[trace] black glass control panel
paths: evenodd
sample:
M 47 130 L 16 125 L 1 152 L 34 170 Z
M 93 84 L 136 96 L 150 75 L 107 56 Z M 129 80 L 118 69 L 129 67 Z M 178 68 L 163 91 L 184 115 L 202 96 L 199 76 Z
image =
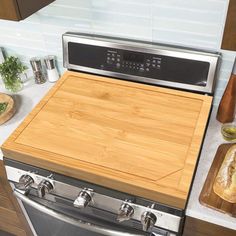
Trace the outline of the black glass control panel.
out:
M 132 51 L 123 49 L 111 48 L 105 47 L 72 42 L 68 42 L 68 58 L 69 64 L 89 68 L 131 75 L 148 78 L 152 80 L 156 80 L 173 82 L 199 86 L 204 87 L 206 86 L 210 66 L 209 62 L 195 60 L 177 57 Z

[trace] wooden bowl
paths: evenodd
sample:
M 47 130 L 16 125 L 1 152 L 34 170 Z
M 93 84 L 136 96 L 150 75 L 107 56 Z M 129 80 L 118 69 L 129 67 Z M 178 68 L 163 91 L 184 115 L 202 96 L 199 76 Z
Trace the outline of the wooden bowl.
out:
M 2 113 L 0 115 L 0 125 L 4 123 L 10 119 L 14 114 L 14 101 L 12 97 L 6 94 L 2 93 L 0 93 L 0 103 L 4 103 L 6 102 L 8 104 L 6 110 Z

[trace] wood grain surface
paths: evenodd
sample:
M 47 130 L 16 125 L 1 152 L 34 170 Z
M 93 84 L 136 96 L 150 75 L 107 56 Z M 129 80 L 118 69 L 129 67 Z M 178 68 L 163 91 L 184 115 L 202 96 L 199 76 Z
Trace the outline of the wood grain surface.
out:
M 0 0 L 0 19 L 13 20 L 17 21 L 18 20 L 20 19 L 20 15 L 16 0 Z
M 0 0 L 0 19 L 10 20 L 19 21 L 26 18 L 47 5 L 56 0 L 42 0 L 38 1 L 32 0 Z
M 187 216 L 185 221 L 184 228 L 183 236 L 234 236 L 236 235 L 236 231 L 219 225 L 214 224 L 204 221 L 194 218 Z
M 71 72 L 66 72 L 54 87 L 30 114 L 21 125 L 5 143 L 2 148 L 5 156 L 17 160 L 101 185 L 140 196 L 184 209 L 195 166 L 199 153 L 211 105 L 212 98 L 208 96 L 157 87 L 86 74 Z
M 231 50 L 236 50 L 236 16 L 235 18 L 236 12 L 236 1 L 234 0 L 230 0 L 228 9 L 226 22 L 224 30 L 223 38 L 221 47 L 222 49 Z
M 14 103 L 14 101 L 12 97 L 6 94 L 2 93 L 0 93 L 0 103 L 7 103 L 7 105 L 6 110 L 2 113 L 0 115 L 0 125 L 4 123 L 10 119 L 14 114 L 15 110 Z
M 31 236 L 33 235 L 23 214 L 15 197 L 13 196 L 11 187 L 10 186 L 7 179 L 4 166 L 2 161 L 0 161 L 0 231 L 2 230 L 8 232 L 17 236 Z
M 199 198 L 200 203 L 205 206 L 213 209 L 227 214 L 231 216 L 236 217 L 236 204 L 233 204 L 226 201 L 221 198 L 216 194 L 215 193 L 213 189 L 214 181 L 217 175 L 226 154 L 229 149 L 233 144 L 223 144 L 219 146 L 212 164 L 207 176 L 206 180 L 200 195 Z
M 36 12 L 42 8 L 46 6 L 55 1 L 56 0 L 42 0 L 38 1 L 30 0 L 17 0 L 17 4 L 19 9 L 19 14 L 20 12 L 21 19 L 24 19 Z

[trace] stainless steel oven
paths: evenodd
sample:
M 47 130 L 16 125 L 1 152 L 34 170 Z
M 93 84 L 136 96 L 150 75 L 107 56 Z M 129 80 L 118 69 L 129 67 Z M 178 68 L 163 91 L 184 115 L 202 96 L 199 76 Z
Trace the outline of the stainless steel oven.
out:
M 171 207 L 124 193 L 104 188 L 103 187 L 54 173 L 38 168 L 4 158 L 8 180 L 10 181 L 14 194 L 17 198 L 22 208 L 35 235 L 42 236 L 98 236 L 102 235 L 119 236 L 143 236 L 147 235 L 160 236 L 171 236 L 180 235 L 183 221 L 184 211 Z
M 101 235 L 120 236 L 150 235 L 157 236 L 174 236 L 181 235 L 184 218 L 184 209 L 177 209 L 172 206 L 161 204 L 157 201 L 153 201 L 110 189 L 97 185 L 55 173 L 4 158 L 8 178 L 12 186 L 15 195 L 18 199 L 35 235 L 42 236 L 97 236 Z M 219 57 L 218 53 L 207 52 L 134 41 L 116 39 L 107 37 L 69 33 L 65 33 L 63 37 L 63 44 L 64 66 L 69 70 L 96 74 L 141 83 L 170 87 L 205 94 L 213 94 L 216 69 Z

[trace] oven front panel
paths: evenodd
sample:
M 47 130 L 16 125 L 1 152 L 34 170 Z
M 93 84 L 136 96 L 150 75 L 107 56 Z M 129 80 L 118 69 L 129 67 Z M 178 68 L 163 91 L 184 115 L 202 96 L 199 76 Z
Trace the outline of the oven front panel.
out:
M 125 232 L 128 232 L 128 235 L 139 235 L 143 236 L 148 235 L 177 235 L 181 230 L 181 226 L 183 219 L 183 211 L 160 204 L 152 202 L 148 200 L 139 198 L 123 193 L 104 188 L 100 186 L 95 185 L 56 174 L 52 174 L 48 171 L 33 167 L 4 158 L 8 179 L 12 184 L 15 194 L 21 201 L 37 234 L 43 236 L 44 231 L 52 233 L 52 235 L 61 235 L 55 234 L 58 229 L 63 226 L 69 232 L 74 230 L 80 232 L 86 230 L 73 223 L 63 221 L 64 215 L 80 221 L 86 222 L 90 224 L 98 225 L 106 229 Z M 74 203 L 79 194 L 85 188 L 94 190 L 93 195 L 93 199 L 86 208 L 82 209 L 75 207 Z M 121 222 L 117 221 L 118 212 L 122 204 L 129 199 L 129 205 L 133 207 L 134 212 L 129 220 Z M 156 221 L 153 227 L 144 232 L 142 228 L 141 217 L 146 210 L 152 212 L 156 217 Z M 28 175 L 32 177 L 34 181 L 31 185 L 27 193 L 18 189 L 19 180 L 23 175 Z M 55 188 L 43 197 L 39 197 L 38 190 L 40 183 L 46 180 L 50 181 Z M 88 229 L 89 233 L 79 235 L 110 235 L 108 234 L 100 234 Z M 51 210 L 63 215 L 62 218 L 56 216 Z M 44 209 L 39 208 L 37 209 L 38 205 L 43 206 Z M 61 227 L 50 226 L 59 224 Z M 30 204 L 36 202 L 36 206 Z M 45 224 L 45 228 L 40 226 Z M 70 234 L 75 236 L 78 234 Z M 124 234 L 117 234 L 122 236 Z
M 188 90 L 213 94 L 214 84 L 215 70 L 218 62 L 219 54 L 215 53 L 178 47 L 138 41 L 127 40 L 96 35 L 88 35 L 69 32 L 63 35 L 63 52 L 64 66 L 70 70 L 75 70 L 80 71 L 113 77 L 121 79 L 144 83 Z
M 99 70 L 111 71 L 112 72 L 152 79 L 154 84 L 158 80 L 191 85 L 206 87 L 210 64 L 209 62 L 187 59 L 162 55 L 158 55 L 149 53 L 143 53 L 106 47 L 69 42 L 68 44 L 69 60 L 69 64 L 89 68 L 93 68 Z
M 116 215 L 99 209 L 93 208 L 88 209 L 90 210 L 83 211 L 73 208 L 73 202 L 64 201 L 64 199 L 54 198 L 54 202 L 47 199 L 41 199 L 33 195 L 28 196 L 28 198 L 33 201 L 53 210 L 56 212 L 66 216 L 71 217 L 79 222 L 87 222 L 87 230 L 79 226 L 81 225 L 75 225 L 72 221 L 72 223 L 67 222 L 62 219 L 59 219 L 52 215 L 42 212 L 28 204 L 22 201 L 22 205 L 30 220 L 37 235 L 38 236 L 61 236 L 68 235 L 79 236 L 83 235 L 90 236 L 105 236 L 103 235 L 112 236 L 175 236 L 178 234 L 159 228 L 155 228 L 149 232 L 143 232 L 142 227 L 139 223 L 133 220 L 127 222 L 123 222 L 122 225 L 116 223 Z M 91 230 L 89 225 L 98 225 L 105 229 L 103 233 L 95 232 L 91 226 Z

